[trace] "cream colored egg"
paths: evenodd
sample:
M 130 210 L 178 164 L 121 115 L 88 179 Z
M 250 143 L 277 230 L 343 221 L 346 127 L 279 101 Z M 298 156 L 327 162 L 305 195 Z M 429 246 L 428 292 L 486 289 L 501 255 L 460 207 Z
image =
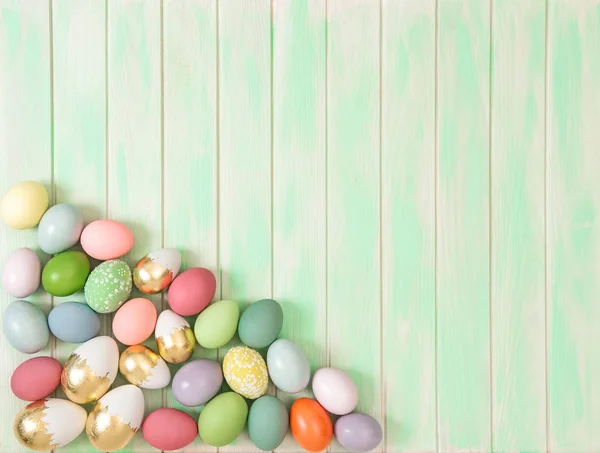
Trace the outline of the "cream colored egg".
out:
M 121 355 L 119 363 L 119 369 L 122 375 L 132 384 L 145 389 L 160 389 L 165 387 L 170 383 L 171 377 L 170 371 L 165 361 L 156 353 L 149 348 L 143 345 L 135 345 L 127 348 Z
M 251 399 L 255 399 L 260 397 L 266 393 L 269 379 L 266 365 L 264 360 L 260 354 L 255 350 L 245 346 L 233 347 L 226 353 L 223 363 L 223 371 L 225 379 L 232 390 L 246 398 Z
M 0 203 L 0 214 L 8 226 L 15 229 L 20 230 L 32 228 L 37 225 L 48 208 L 49 199 L 48 194 L 44 186 L 36 182 L 30 181 L 25 181 L 12 186 L 2 199 Z
M 183 363 L 191 357 L 194 351 L 196 343 L 196 339 L 192 330 L 189 324 L 184 318 L 170 310 L 164 310 L 158 317 L 155 330 L 155 335 L 159 354 L 165 360 L 170 363 Z
M 138 261 L 133 271 L 133 282 L 140 291 L 145 294 L 157 294 L 167 289 L 179 272 L 181 264 L 181 255 L 178 250 L 171 248 L 157 250 L 148 254 Z

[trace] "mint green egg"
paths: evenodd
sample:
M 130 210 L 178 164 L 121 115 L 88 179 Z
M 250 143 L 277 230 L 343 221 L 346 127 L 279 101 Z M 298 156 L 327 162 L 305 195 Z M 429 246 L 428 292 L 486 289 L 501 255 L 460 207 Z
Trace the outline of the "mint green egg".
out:
M 130 268 L 124 261 L 118 260 L 110 260 L 101 264 L 92 271 L 85 285 L 85 297 L 88 304 L 92 309 L 99 313 L 110 313 L 115 311 L 129 298 L 132 288 L 132 274 Z
M 236 440 L 244 428 L 248 414 L 248 409 L 246 401 L 239 395 L 233 392 L 228 392 L 219 395 L 212 399 L 204 408 L 200 414 L 198 421 L 199 434 L 202 441 L 211 446 L 219 447 L 227 445 Z
M 289 416 L 286 406 L 277 398 L 270 395 L 265 395 L 253 402 L 248 415 L 248 433 L 253 443 L 260 449 L 264 451 L 270 451 L 279 447 L 285 438 L 288 431 L 289 423 Z
M 239 321 L 238 331 L 240 339 L 243 343 L 252 348 L 258 349 L 267 347 L 276 340 L 283 326 L 283 311 L 279 303 L 271 299 L 263 299 L 249 305 L 248 307 L 242 314 Z
M 203 347 L 209 349 L 213 349 L 221 347 L 228 343 L 236 333 L 239 317 L 239 308 L 236 302 L 228 300 L 221 300 L 210 305 L 199 314 L 194 326 L 194 333 L 199 344 Z

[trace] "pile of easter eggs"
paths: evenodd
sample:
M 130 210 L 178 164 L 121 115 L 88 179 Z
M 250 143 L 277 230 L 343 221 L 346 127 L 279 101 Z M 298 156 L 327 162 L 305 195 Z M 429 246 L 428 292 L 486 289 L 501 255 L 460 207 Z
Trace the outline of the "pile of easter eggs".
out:
M 239 304 L 229 300 L 213 301 L 217 281 L 209 269 L 192 268 L 180 273 L 181 255 L 176 249 L 162 249 L 143 256 L 132 270 L 121 258 L 134 247 L 134 235 L 124 224 L 111 220 L 97 220 L 85 226 L 80 212 L 70 204 L 58 204 L 48 209 L 48 194 L 43 186 L 35 182 L 23 182 L 11 188 L 1 201 L 0 212 L 6 224 L 15 229 L 37 228 L 39 249 L 52 257 L 43 268 L 36 252 L 25 247 L 14 251 L 3 265 L 2 288 L 16 299 L 4 311 L 3 331 L 11 346 L 25 354 L 34 354 L 46 347 L 51 335 L 64 342 L 80 343 L 63 365 L 52 357 L 34 357 L 17 366 L 11 378 L 11 389 L 18 398 L 31 402 L 16 415 L 13 434 L 24 447 L 42 452 L 65 446 L 85 430 L 91 445 L 106 453 L 124 448 L 140 429 L 145 440 L 155 448 L 166 451 L 184 448 L 199 436 L 204 443 L 218 447 L 233 443 L 246 427 L 250 438 L 260 450 L 271 451 L 282 443 L 289 429 L 299 446 L 310 452 L 325 451 L 335 434 L 341 445 L 353 451 L 369 451 L 382 441 L 382 426 L 371 416 L 354 412 L 359 396 L 354 382 L 344 371 L 334 368 L 319 368 L 312 377 L 313 398 L 296 398 L 289 410 L 280 399 L 267 394 L 270 380 L 280 391 L 295 394 L 307 389 L 312 376 L 309 361 L 299 345 L 279 336 L 285 318 L 281 305 L 270 298 L 257 301 L 240 314 Z M 170 385 L 175 400 L 185 407 L 204 406 L 197 421 L 181 410 L 167 408 L 158 409 L 144 417 L 144 395 L 141 389 L 158 390 Z M 66 301 L 55 306 L 47 316 L 34 304 L 24 299 L 36 292 L 40 284 L 52 296 L 67 297 L 83 290 L 86 303 Z M 227 346 L 237 333 L 243 345 L 228 348 L 221 364 L 211 359 L 192 359 L 197 343 L 207 350 Z M 134 285 L 144 296 L 166 291 L 170 309 L 158 313 L 152 302 L 144 297 L 130 298 Z M 99 336 L 102 316 L 113 312 L 112 336 Z M 119 373 L 130 383 L 112 388 Z M 49 397 L 60 387 L 68 399 Z M 142 344 L 154 334 L 155 348 Z M 172 376 L 169 364 L 183 364 Z M 193 328 L 183 316 L 196 316 Z M 81 405 L 95 403 L 89 414 Z M 90 257 L 101 262 L 92 270 Z M 333 425 L 330 414 L 340 416 Z M 121 353 L 117 341 L 126 347 Z M 225 379 L 228 389 L 222 390 Z

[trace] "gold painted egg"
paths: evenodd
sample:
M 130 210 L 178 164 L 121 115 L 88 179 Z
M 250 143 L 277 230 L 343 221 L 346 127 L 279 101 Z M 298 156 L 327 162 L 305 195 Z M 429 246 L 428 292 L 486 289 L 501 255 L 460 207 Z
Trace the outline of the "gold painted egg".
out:
M 133 271 L 133 281 L 136 287 L 144 294 L 156 294 L 166 290 L 179 272 L 181 264 L 181 255 L 177 249 L 169 248 L 159 250 L 148 254 L 138 261 Z
M 245 346 L 239 346 L 230 349 L 225 355 L 223 363 L 223 370 L 225 379 L 232 390 L 246 398 L 251 399 L 257 399 L 266 393 L 269 379 L 266 365 L 264 360 L 260 354 L 255 350 Z
M 135 345 L 127 348 L 121 355 L 119 362 L 119 369 L 122 375 L 132 384 L 145 389 L 160 389 L 165 387 L 170 383 L 171 377 L 170 371 L 165 361 L 156 353 L 149 348 L 143 345 Z
M 196 339 L 192 330 L 188 322 L 182 317 L 170 310 L 164 310 L 158 317 L 155 330 L 155 336 L 157 343 L 158 351 L 161 357 L 168 362 L 176 364 L 184 362 L 190 358 L 194 351 L 196 343 Z

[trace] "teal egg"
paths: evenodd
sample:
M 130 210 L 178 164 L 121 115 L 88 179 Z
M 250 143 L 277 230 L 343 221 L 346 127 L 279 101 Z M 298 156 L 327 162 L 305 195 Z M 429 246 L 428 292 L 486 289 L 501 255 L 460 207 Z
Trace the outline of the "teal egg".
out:
M 132 288 L 132 274 L 130 269 L 124 261 L 118 260 L 111 260 L 102 263 L 92 271 L 85 285 L 85 297 L 88 304 L 92 309 L 99 313 L 110 313 L 115 311 L 129 298 Z
M 287 409 L 283 403 L 276 397 L 269 395 L 265 395 L 255 401 L 251 406 L 248 417 L 248 432 L 251 439 L 258 448 L 264 451 L 270 451 L 279 447 L 286 436 L 289 424 L 289 417 Z
M 267 347 L 274 342 L 281 331 L 283 324 L 283 311 L 279 303 L 271 299 L 263 299 L 249 305 L 242 315 L 239 322 L 238 331 L 240 339 L 243 343 L 252 348 L 258 349 Z

